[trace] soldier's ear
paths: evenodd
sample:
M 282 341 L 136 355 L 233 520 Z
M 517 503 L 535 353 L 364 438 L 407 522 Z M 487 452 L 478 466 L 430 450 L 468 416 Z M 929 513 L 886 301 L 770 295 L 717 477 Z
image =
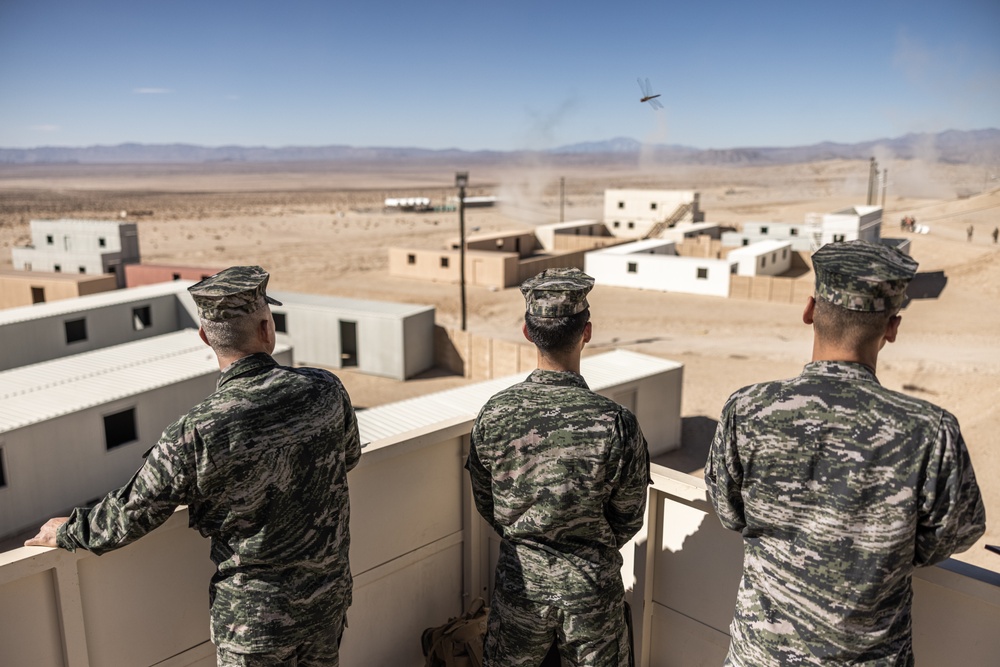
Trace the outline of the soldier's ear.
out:
M 901 321 L 901 315 L 894 315 L 889 319 L 884 336 L 885 341 L 892 344 L 896 339 Z
M 585 326 L 583 334 L 583 343 L 587 344 L 591 341 L 593 328 L 592 326 L 592 322 L 588 321 Z
M 802 317 L 803 322 L 808 325 L 812 325 L 814 322 L 814 312 L 816 303 L 814 297 L 810 296 L 806 304 Z
M 211 346 L 211 345 L 208 340 L 203 327 L 199 326 L 198 332 L 201 339 L 205 344 Z
M 527 325 L 525 322 L 522 326 L 522 332 L 525 339 L 533 344 L 533 341 L 529 334 Z

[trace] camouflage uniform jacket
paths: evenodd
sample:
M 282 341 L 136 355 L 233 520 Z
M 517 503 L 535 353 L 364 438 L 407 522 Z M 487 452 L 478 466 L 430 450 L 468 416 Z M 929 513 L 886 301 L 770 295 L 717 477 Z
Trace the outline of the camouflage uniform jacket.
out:
M 738 594 L 728 664 L 753 666 L 801 664 L 908 665 L 913 663 L 911 631 L 911 576 L 915 567 L 931 565 L 971 546 L 985 530 L 985 512 L 969 457 L 955 416 L 928 402 L 883 388 L 869 368 L 857 363 L 821 361 L 808 364 L 798 378 L 754 385 L 736 392 L 725 404 L 704 472 L 709 494 L 724 527 L 742 532 L 744 540 L 744 571 Z
M 255 354 L 236 361 L 223 372 L 215 392 L 166 429 L 132 480 L 90 509 L 76 509 L 58 534 L 59 545 L 67 549 L 84 548 L 98 554 L 126 545 L 162 524 L 178 505 L 188 504 L 190 524 L 211 539 L 211 556 L 217 567 L 210 589 L 213 642 L 220 647 L 241 652 L 264 651 L 292 645 L 324 622 L 329 609 L 346 610 L 351 601 L 352 581 L 349 566 L 349 507 L 347 472 L 360 462 L 360 448 L 356 419 L 346 391 L 335 375 L 320 369 L 281 367 L 268 354 Z
M 472 445 L 467 464 L 478 511 L 503 538 L 497 569 L 497 588 L 512 597 L 571 608 L 591 607 L 595 600 L 614 600 L 623 596 L 620 548 L 640 529 L 644 518 L 649 471 L 647 444 L 633 414 L 613 401 L 591 392 L 581 375 L 571 372 L 534 370 L 526 380 L 493 396 L 482 409 L 472 429 Z

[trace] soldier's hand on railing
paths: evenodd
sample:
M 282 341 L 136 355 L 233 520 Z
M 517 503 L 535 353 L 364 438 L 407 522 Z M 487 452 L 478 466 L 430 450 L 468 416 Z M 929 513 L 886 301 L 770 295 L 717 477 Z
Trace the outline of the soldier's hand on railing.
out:
M 49 520 L 39 529 L 39 533 L 34 537 L 24 542 L 24 546 L 33 546 L 54 547 L 58 546 L 56 539 L 58 528 L 68 521 L 68 517 L 57 517 Z

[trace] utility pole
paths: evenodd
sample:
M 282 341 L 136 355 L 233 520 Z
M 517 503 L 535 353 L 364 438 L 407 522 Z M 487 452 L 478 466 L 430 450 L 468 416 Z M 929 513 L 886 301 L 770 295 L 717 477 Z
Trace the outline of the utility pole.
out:
M 564 211 L 565 195 L 564 193 L 565 177 L 560 177 L 560 216 L 559 221 L 562 222 L 564 221 Z
M 465 189 L 468 183 L 468 172 L 456 172 L 455 183 L 459 190 L 459 200 L 458 204 L 459 210 L 460 242 L 460 285 L 461 331 L 466 332 L 466 293 L 465 270 L 465 232 L 464 209 Z
M 870 160 L 870 167 L 869 176 L 868 193 L 866 203 L 868 205 L 872 205 L 874 201 L 874 196 L 875 180 L 877 172 L 877 164 L 875 159 L 873 156 Z
M 888 170 L 883 168 L 882 173 L 882 201 L 881 205 L 883 210 L 883 217 L 885 213 L 886 192 L 888 180 Z

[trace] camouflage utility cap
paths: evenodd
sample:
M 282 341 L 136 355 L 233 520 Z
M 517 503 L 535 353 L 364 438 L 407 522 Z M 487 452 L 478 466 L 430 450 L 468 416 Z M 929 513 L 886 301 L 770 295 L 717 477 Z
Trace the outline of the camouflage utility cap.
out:
M 870 312 L 879 312 L 901 308 L 905 304 L 907 286 L 917 271 L 918 263 L 910 257 L 894 247 L 858 240 L 846 242 L 830 243 L 821 247 L 812 257 L 816 279 L 815 296 L 847 310 Z
M 267 303 L 274 305 L 283 305 L 279 301 L 267 296 L 265 292 L 269 274 L 259 266 L 239 266 L 228 268 L 188 288 L 197 306 L 201 318 L 206 320 L 221 321 L 237 318 L 255 312 Z
M 568 317 L 581 312 L 589 307 L 586 297 L 593 287 L 595 281 L 592 277 L 575 268 L 556 268 L 548 269 L 525 281 L 519 288 L 525 297 L 527 313 L 538 317 Z

